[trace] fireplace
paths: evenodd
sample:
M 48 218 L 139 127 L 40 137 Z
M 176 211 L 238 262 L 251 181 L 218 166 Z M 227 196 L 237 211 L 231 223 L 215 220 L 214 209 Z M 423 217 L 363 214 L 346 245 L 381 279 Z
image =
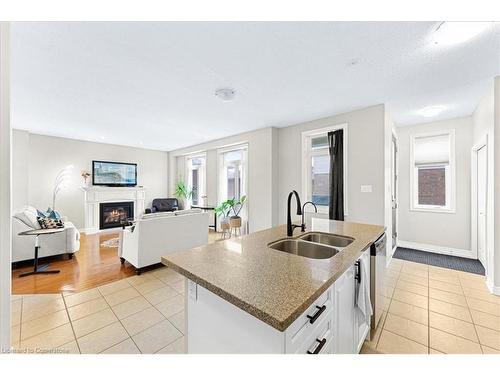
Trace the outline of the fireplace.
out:
M 134 216 L 134 202 L 108 202 L 106 203 L 100 203 L 100 219 L 99 221 L 100 229 L 107 229 L 111 228 L 120 227 L 123 221 L 129 219 L 133 220 Z

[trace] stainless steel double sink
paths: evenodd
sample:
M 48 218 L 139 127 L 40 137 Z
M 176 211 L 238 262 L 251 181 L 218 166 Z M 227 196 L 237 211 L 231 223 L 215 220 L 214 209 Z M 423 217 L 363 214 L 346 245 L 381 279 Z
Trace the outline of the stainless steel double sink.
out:
M 295 238 L 287 238 L 278 240 L 271 243 L 267 246 L 272 249 L 314 259 L 328 259 L 339 253 L 344 248 L 354 241 L 354 238 L 327 233 L 319 232 L 309 232 L 307 233 Z

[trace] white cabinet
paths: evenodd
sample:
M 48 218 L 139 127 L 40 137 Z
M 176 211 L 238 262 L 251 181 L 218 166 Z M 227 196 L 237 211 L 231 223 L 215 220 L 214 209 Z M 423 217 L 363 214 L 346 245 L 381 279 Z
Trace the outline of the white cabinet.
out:
M 360 270 L 357 262 L 347 270 L 334 284 L 334 332 L 336 333 L 334 353 L 339 354 L 350 354 L 359 353 L 365 339 L 369 333 L 370 327 L 361 311 L 356 304 L 359 284 L 358 279 Z M 368 250 L 363 253 L 358 261 L 364 258 L 364 264 L 368 265 L 367 270 L 369 275 L 370 254 Z M 363 264 L 363 261 L 358 264 Z
M 360 309 L 356 305 L 355 310 L 355 353 L 359 353 L 364 342 L 369 333 L 370 329 L 370 319 L 365 319 L 364 315 Z M 368 276 L 368 280 L 370 280 L 370 251 L 365 251 L 363 255 L 359 258 L 361 267 L 363 266 L 363 264 L 367 265 L 366 273 Z M 357 297 L 360 285 L 359 280 L 356 280 L 355 302 Z M 359 278 L 360 269 L 356 266 Z
M 228 353 L 253 354 L 283 354 L 287 353 L 304 354 L 310 353 L 319 354 L 332 354 L 334 332 L 332 311 L 333 307 L 333 285 L 329 288 L 283 332 L 279 331 L 188 279 L 187 311 L 187 347 L 190 354 Z
M 356 298 L 358 290 L 357 266 L 353 265 L 323 293 L 283 332 L 281 332 L 197 284 L 188 280 L 187 311 L 187 341 L 188 353 L 272 353 L 321 354 L 342 353 L 351 354 L 359 352 L 370 328 L 356 304 Z M 369 251 L 365 251 L 362 256 L 368 261 L 364 263 L 369 265 Z
M 355 266 L 353 265 L 335 282 L 334 287 L 335 294 L 334 305 L 334 323 L 335 327 L 334 331 L 336 335 L 334 350 L 335 354 L 352 354 L 354 350 L 355 340 L 354 336 L 355 326 L 355 281 Z

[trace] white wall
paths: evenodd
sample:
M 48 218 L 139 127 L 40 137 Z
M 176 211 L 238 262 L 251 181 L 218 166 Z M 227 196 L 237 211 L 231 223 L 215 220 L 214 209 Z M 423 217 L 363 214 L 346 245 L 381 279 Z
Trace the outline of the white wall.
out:
M 9 24 L 0 21 L 0 251 L 0 349 L 6 349 L 10 348 L 10 332 L 11 326 L 10 309 L 11 273 L 11 218 L 11 140 L 9 90 Z
M 150 206 L 152 199 L 167 196 L 167 153 L 163 152 L 62 138 L 32 134 L 21 130 L 13 130 L 13 184 L 15 188 L 13 194 L 14 209 L 21 208 L 25 203 L 42 210 L 52 205 L 52 195 L 54 180 L 59 171 L 67 165 L 73 165 L 72 186 L 66 190 L 59 192 L 56 203 L 56 209 L 69 218 L 77 228 L 84 228 L 84 193 L 79 187 L 84 182 L 80 175 L 82 170 L 92 171 L 92 160 L 105 160 L 138 163 L 138 184 L 144 186 L 146 190 L 146 207 Z
M 349 221 L 386 225 L 385 210 L 385 110 L 384 105 L 374 106 L 334 116 L 279 129 L 279 192 L 278 196 L 279 204 L 279 223 L 286 223 L 286 200 L 290 191 L 295 190 L 303 197 L 302 184 L 302 142 L 302 132 L 347 123 L 348 134 L 347 157 L 347 180 L 344 187 L 347 191 L 348 215 L 344 220 Z M 360 185 L 373 185 L 373 193 L 360 193 Z
M 206 168 L 207 182 L 207 198 L 209 204 L 217 204 L 218 171 L 217 162 L 217 149 L 234 144 L 248 143 L 248 202 L 249 228 L 250 232 L 268 228 L 274 224 L 273 218 L 277 215 L 275 211 L 277 207 L 273 201 L 273 187 L 276 183 L 275 175 L 277 163 L 273 163 L 273 146 L 277 132 L 271 127 L 258 130 L 190 147 L 169 152 L 169 193 L 172 197 L 178 177 L 184 178 L 184 155 L 199 152 L 207 152 Z
M 494 82 L 492 81 L 490 86 L 479 103 L 473 115 L 473 145 L 483 142 L 485 138 L 487 139 L 488 167 L 487 211 L 487 259 L 486 276 L 489 284 L 493 286 L 494 274 L 494 261 L 495 239 L 494 233 L 495 229 L 494 200 L 495 200 L 494 187 L 495 164 L 494 161 L 495 156 L 494 133 L 495 122 L 494 119 Z
M 471 228 L 470 214 L 471 210 L 470 205 L 471 198 L 470 182 L 471 176 L 470 172 L 473 125 L 472 117 L 461 118 L 411 126 L 398 127 L 397 131 L 399 143 L 399 216 L 398 242 L 405 246 L 404 242 L 408 242 L 429 245 L 428 249 L 434 246 L 453 249 L 455 255 L 466 256 L 471 256 L 470 236 Z M 410 135 L 444 130 L 455 129 L 455 150 L 456 158 L 455 162 L 456 178 L 456 213 L 442 213 L 410 211 Z

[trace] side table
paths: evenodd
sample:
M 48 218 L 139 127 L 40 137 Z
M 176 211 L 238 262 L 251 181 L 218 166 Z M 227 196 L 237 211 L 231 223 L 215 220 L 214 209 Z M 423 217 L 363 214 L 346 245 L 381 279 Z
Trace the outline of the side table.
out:
M 18 235 L 25 236 L 35 236 L 34 264 L 34 268 L 33 271 L 20 274 L 19 277 L 25 277 L 30 275 L 43 274 L 52 274 L 59 273 L 61 270 L 46 270 L 49 264 L 45 264 L 41 266 L 38 265 L 38 254 L 40 246 L 39 245 L 39 235 L 49 235 L 57 233 L 64 231 L 64 228 L 58 228 L 56 229 L 38 229 L 30 230 L 18 233 Z

